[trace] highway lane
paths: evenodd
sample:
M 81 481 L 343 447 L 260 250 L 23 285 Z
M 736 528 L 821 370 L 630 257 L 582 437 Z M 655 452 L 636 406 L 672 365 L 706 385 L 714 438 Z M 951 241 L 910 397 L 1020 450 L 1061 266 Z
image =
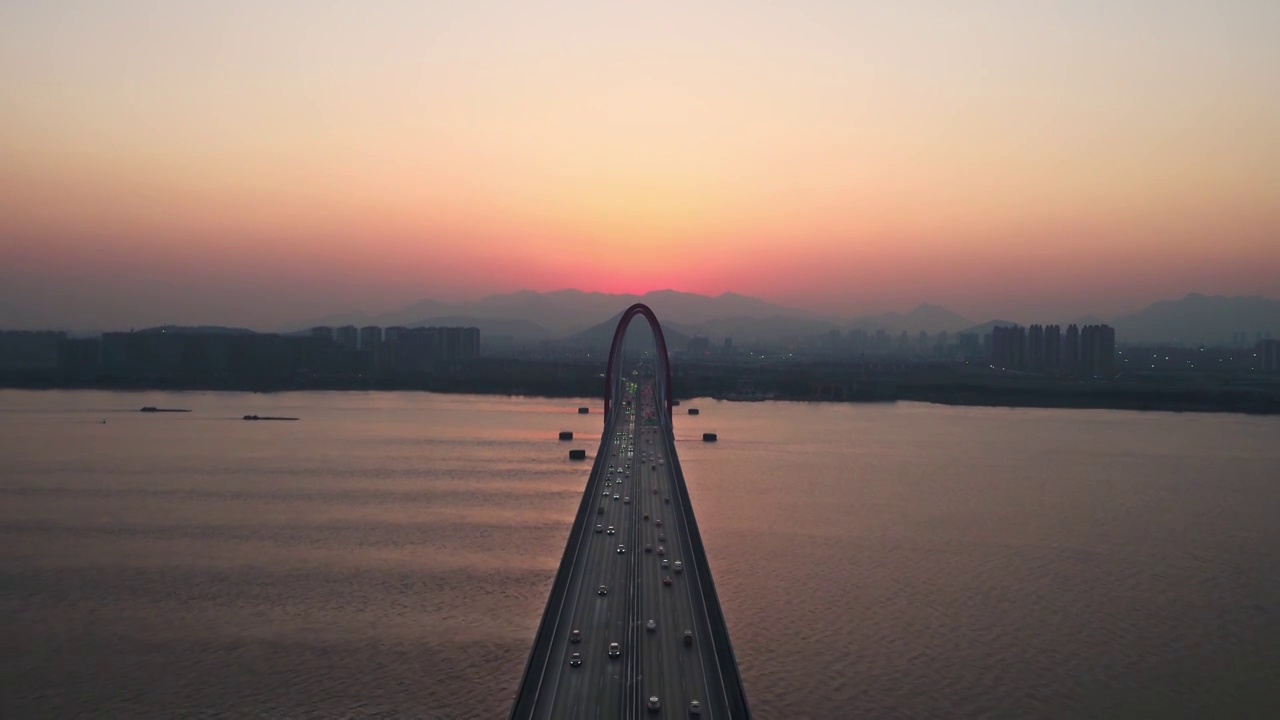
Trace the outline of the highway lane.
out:
M 633 403 L 621 406 L 606 431 L 605 458 L 586 485 L 593 506 L 584 523 L 571 529 L 581 539 L 563 604 L 556 616 L 554 639 L 531 718 L 688 718 L 690 700 L 701 702 L 703 719 L 728 717 L 721 679 L 710 640 L 710 624 L 701 608 L 693 564 L 685 560 L 692 555 L 685 513 L 678 508 L 667 431 L 658 424 L 656 412 L 627 412 L 641 404 L 639 396 L 626 394 Z M 659 699 L 662 709 L 654 714 L 645 707 L 651 695 Z M 620 657 L 610 658 L 607 649 L 612 642 L 620 643 Z M 596 524 L 615 527 L 615 535 L 594 532 Z M 569 666 L 570 656 L 580 652 L 581 666 Z M 581 633 L 581 642 L 570 642 L 570 632 L 575 629 Z M 684 645 L 685 630 L 693 632 L 693 645 Z M 683 573 L 673 572 L 677 560 L 685 564 Z M 599 597 L 596 589 L 603 583 L 609 594 Z M 657 625 L 651 632 L 645 628 L 649 619 Z M 620 544 L 627 552 L 617 553 Z

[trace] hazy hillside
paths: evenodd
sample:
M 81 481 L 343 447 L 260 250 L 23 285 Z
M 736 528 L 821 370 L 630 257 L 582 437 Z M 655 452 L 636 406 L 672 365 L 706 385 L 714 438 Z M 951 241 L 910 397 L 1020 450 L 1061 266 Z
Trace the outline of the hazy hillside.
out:
M 1022 324 L 999 319 L 964 328 L 958 332 L 968 334 L 975 334 L 981 336 L 991 333 L 994 327 L 1003 327 L 1022 326 Z
M 564 338 L 565 343 L 596 353 L 607 354 L 625 308 L 611 317 L 584 330 Z M 691 337 L 677 329 L 677 324 L 670 324 L 662 323 L 663 335 L 669 351 L 673 353 L 686 347 Z M 648 330 L 648 325 L 643 318 L 637 318 L 629 325 L 629 332 L 635 332 L 643 345 L 645 340 L 652 337 Z
M 1179 300 L 1157 302 L 1137 312 L 1117 317 L 1111 324 L 1116 328 L 1117 341 L 1142 343 L 1171 342 L 1198 344 L 1228 345 L 1234 332 L 1247 332 L 1251 345 L 1256 332 L 1270 332 L 1273 338 L 1280 337 L 1280 301 L 1256 296 L 1240 296 L 1236 297 L 1210 296 L 1192 293 Z
M 550 339 L 554 336 L 548 329 L 530 321 L 521 319 L 486 318 L 454 315 L 456 316 L 443 316 L 407 324 L 406 327 L 427 327 L 434 326 L 457 327 L 479 327 L 482 338 L 486 336 L 508 336 L 520 341 L 534 341 Z
M 317 325 L 377 325 L 381 326 L 446 324 L 445 319 L 463 317 L 511 322 L 524 321 L 545 330 L 549 336 L 569 336 L 592 327 L 606 317 L 617 316 L 633 303 L 642 302 L 650 306 L 664 323 L 695 325 L 725 318 L 753 317 L 758 318 L 813 318 L 811 312 L 776 305 L 760 299 L 729 293 L 713 297 L 668 290 L 656 291 L 642 295 L 587 293 L 575 289 L 543 293 L 530 291 L 493 295 L 471 302 L 446 303 L 425 299 L 399 310 L 372 316 L 358 312 L 321 318 L 289 328 L 294 330 Z
M 853 321 L 851 328 L 865 330 L 873 332 L 882 329 L 891 334 L 898 334 L 905 330 L 911 336 L 923 331 L 933 335 L 943 331 L 952 333 L 973 325 L 972 321 L 956 313 L 936 305 L 922 304 L 905 314 L 893 312 L 858 318 Z

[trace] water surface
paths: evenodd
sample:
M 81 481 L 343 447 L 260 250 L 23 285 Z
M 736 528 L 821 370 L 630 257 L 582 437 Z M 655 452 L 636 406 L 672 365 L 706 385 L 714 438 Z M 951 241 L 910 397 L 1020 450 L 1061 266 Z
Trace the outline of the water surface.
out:
M 601 417 L 575 414 L 582 401 L 396 393 L 144 393 L 0 391 L 0 717 L 231 715 L 496 718 L 508 710 L 590 465 L 566 460 L 568 447 L 597 448 Z M 1237 416 L 892 405 L 703 402 L 700 416 L 676 416 L 678 446 L 753 711 L 758 718 L 917 717 L 1272 717 L 1280 696 L 1280 419 Z M 191 408 L 190 415 L 140 414 L 142 405 Z M 301 416 L 293 423 L 243 422 L 251 414 Z M 572 444 L 555 441 L 559 429 L 577 433 Z M 719 432 L 718 444 L 699 442 L 704 430 Z

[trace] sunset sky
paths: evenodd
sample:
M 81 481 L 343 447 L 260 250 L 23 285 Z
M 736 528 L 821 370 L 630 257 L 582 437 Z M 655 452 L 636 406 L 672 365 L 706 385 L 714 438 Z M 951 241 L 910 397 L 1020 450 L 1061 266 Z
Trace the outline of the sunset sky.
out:
M 1280 7 L 1276 0 L 856 1 L 729 2 L 255 1 L 13 0 L 0 4 L 0 326 L 123 327 L 167 322 L 212 322 L 264 327 L 346 310 L 387 311 L 424 297 L 452 300 L 520 289 L 637 292 L 666 288 L 709 294 L 730 290 L 790 305 L 854 314 L 937 303 L 977 319 L 1106 316 L 1191 292 L 1280 296 Z

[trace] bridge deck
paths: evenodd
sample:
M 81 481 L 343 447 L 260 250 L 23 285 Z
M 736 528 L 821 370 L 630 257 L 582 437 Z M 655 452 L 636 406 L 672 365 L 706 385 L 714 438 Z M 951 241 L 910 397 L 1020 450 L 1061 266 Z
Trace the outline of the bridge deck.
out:
M 664 410 L 653 402 L 652 384 L 629 393 L 609 419 L 526 670 L 511 718 L 689 718 L 691 701 L 700 703 L 701 718 L 747 718 L 745 699 L 683 481 Z M 662 709 L 651 712 L 647 707 L 650 697 L 657 697 Z M 610 643 L 619 643 L 618 657 L 610 657 Z M 685 645 L 685 631 L 692 634 L 692 643 Z M 581 635 L 576 643 L 570 635 L 574 629 Z M 569 662 L 577 652 L 582 664 Z

